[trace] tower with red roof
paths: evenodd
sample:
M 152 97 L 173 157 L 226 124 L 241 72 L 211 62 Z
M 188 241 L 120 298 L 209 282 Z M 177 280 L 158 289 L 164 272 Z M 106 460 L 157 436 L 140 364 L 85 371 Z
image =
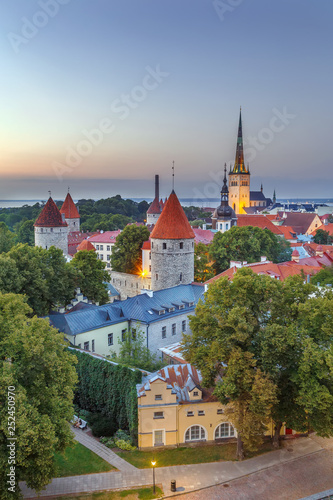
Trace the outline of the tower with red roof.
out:
M 35 246 L 39 246 L 45 249 L 49 249 L 52 245 L 61 249 L 66 256 L 68 253 L 68 226 L 64 216 L 60 212 L 50 195 L 48 200 L 34 224 L 35 232 Z
M 236 149 L 236 153 L 234 166 L 229 173 L 229 200 L 232 208 L 236 214 L 242 214 L 246 213 L 243 207 L 250 207 L 250 173 L 247 167 L 246 168 L 244 157 L 243 142 L 242 123 L 241 110 L 240 110 L 237 142 Z
M 167 201 L 159 218 L 151 234 L 151 278 L 152 288 L 154 291 L 179 285 L 180 284 L 191 284 L 194 280 L 194 240 L 195 236 L 176 194 L 173 190 Z
M 163 200 L 159 198 L 159 175 L 155 175 L 155 197 L 153 201 L 149 207 L 147 211 L 147 225 L 155 225 L 158 219 L 162 212 L 164 205 Z
M 77 208 L 74 203 L 72 198 L 69 192 L 68 193 L 64 202 L 60 210 L 60 213 L 63 214 L 68 225 L 68 231 L 71 232 L 80 231 L 80 216 Z

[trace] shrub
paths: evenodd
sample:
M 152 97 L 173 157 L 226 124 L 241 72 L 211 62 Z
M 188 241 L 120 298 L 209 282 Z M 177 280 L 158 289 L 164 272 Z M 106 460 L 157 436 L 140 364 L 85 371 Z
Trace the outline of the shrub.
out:
M 101 437 L 100 440 L 101 443 L 110 448 L 114 448 L 115 447 L 115 443 L 113 438 L 105 437 Z
M 116 439 L 115 441 L 115 445 L 122 450 L 128 451 L 132 451 L 136 449 L 136 447 L 131 445 L 130 443 L 125 441 L 126 440 L 119 439 L 121 440 Z
M 106 416 L 100 413 L 91 413 L 89 419 L 89 424 L 92 430 L 93 435 L 97 437 L 104 436 L 111 437 L 114 433 L 117 425 Z
M 121 440 L 123 440 L 127 442 L 131 443 L 131 438 L 129 434 L 121 429 L 118 429 L 114 436 L 114 439 Z

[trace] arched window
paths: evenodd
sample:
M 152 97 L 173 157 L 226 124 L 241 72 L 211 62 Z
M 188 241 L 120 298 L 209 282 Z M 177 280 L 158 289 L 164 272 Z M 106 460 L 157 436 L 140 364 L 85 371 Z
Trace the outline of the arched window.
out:
M 195 441 L 206 440 L 206 431 L 204 427 L 196 425 L 192 426 L 188 429 L 187 430 L 185 434 L 185 442 L 190 441 Z
M 235 436 L 235 430 L 233 426 L 229 423 L 222 423 L 216 428 L 215 433 L 215 439 L 226 438 Z

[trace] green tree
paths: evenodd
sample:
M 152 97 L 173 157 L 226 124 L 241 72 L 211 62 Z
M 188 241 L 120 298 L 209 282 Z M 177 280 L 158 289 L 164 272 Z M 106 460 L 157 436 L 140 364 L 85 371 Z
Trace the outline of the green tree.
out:
M 114 271 L 135 274 L 140 274 L 142 269 L 142 254 L 141 250 L 143 242 L 149 239 L 150 233 L 146 226 L 129 225 L 125 227 L 123 231 L 117 236 L 111 257 L 111 266 Z
M 311 278 L 310 282 L 316 286 L 318 282 L 321 286 L 326 285 L 333 285 L 333 265 L 329 266 L 327 266 L 323 267 L 320 271 L 313 276 Z
M 48 321 L 34 317 L 30 318 L 32 312 L 22 297 L 12 294 L 0 294 L 0 459 L 0 468 L 2 472 L 0 479 L 1 498 L 5 499 L 22 498 L 18 484 L 19 481 L 26 481 L 28 486 L 39 491 L 49 483 L 54 475 L 54 453 L 62 451 L 73 442 L 69 422 L 73 416 L 73 392 L 77 379 L 74 363 L 75 358 L 68 353 L 65 347 L 62 335 L 48 325 Z M 10 432 L 15 432 L 15 453 L 16 457 L 15 470 L 16 492 L 9 491 L 7 482 L 9 470 L 7 445 L 11 436 Z M 15 430 L 11 431 L 7 424 L 9 408 L 14 408 Z
M 165 364 L 161 361 L 157 360 L 156 355 L 150 352 L 146 344 L 145 336 L 140 328 L 132 328 L 126 332 L 124 341 L 119 342 L 121 345 L 119 354 L 117 357 L 114 351 L 110 350 L 114 361 L 120 364 L 130 367 L 145 370 L 152 372 L 160 369 Z
M 229 268 L 231 260 L 244 261 L 251 263 L 260 261 L 260 256 L 265 256 L 274 262 L 280 262 L 291 259 L 290 243 L 279 238 L 269 230 L 256 227 L 248 226 L 243 227 L 233 226 L 231 229 L 223 233 L 217 232 L 210 247 L 210 256 L 215 262 L 216 275 Z
M 250 394 L 261 406 L 261 411 L 253 415 L 254 421 L 258 415 L 272 416 L 276 429 L 274 442 L 277 446 L 282 422 L 299 431 L 306 431 L 309 426 L 323 436 L 332 435 L 333 423 L 333 363 L 331 318 L 333 314 L 333 293 L 327 294 L 323 297 L 315 295 L 315 288 L 310 284 L 304 284 L 301 277 L 296 276 L 281 282 L 262 275 L 256 275 L 249 269 L 243 268 L 238 271 L 231 283 L 225 277 L 211 284 L 205 296 L 205 303 L 199 302 L 195 315 L 189 319 L 193 336 L 185 336 L 184 351 L 186 359 L 200 369 L 207 387 L 214 386 L 219 375 L 226 381 L 222 392 L 216 393 L 230 398 L 230 403 L 240 403 L 235 395 L 244 393 L 244 371 L 252 373 L 259 371 L 263 380 L 263 392 L 259 399 L 251 387 L 253 376 L 249 380 Z M 251 436 L 250 429 L 241 427 L 241 440 L 248 446 L 256 446 L 256 440 Z M 276 387 L 276 402 L 269 402 L 267 395 L 270 384 L 272 395 Z M 234 362 L 235 353 L 247 362 Z M 253 367 L 249 362 L 247 356 L 253 356 Z
M 22 243 L 26 243 L 30 245 L 30 246 L 34 246 L 34 220 L 26 220 L 22 222 L 15 226 L 16 238 L 17 242 Z
M 77 283 L 80 288 L 82 293 L 90 300 L 104 304 L 109 301 L 106 283 L 110 281 L 110 275 L 105 269 L 105 263 L 98 259 L 98 255 L 94 252 L 84 250 L 76 253 L 69 265 L 75 270 Z
M 324 230 L 322 229 L 318 229 L 316 232 L 315 236 L 313 237 L 313 241 L 318 244 L 322 244 L 327 245 L 331 243 L 331 239 L 329 231 Z
M 15 237 L 14 233 L 12 233 L 4 222 L 0 222 L 0 253 L 5 253 L 7 252 L 14 246 L 15 242 Z
M 19 271 L 16 265 L 15 261 L 5 254 L 0 254 L 0 292 L 5 293 L 20 293 L 22 285 L 22 279 L 20 275 Z
M 202 243 L 197 243 L 199 244 L 195 244 L 194 261 L 194 278 L 195 282 L 204 282 L 212 278 L 215 274 L 209 258 L 209 246 Z

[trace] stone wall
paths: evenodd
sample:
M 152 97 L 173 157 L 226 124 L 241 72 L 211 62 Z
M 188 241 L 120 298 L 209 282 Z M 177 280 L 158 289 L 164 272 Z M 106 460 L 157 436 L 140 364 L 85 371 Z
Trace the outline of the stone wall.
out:
M 68 227 L 35 227 L 35 246 L 39 246 L 45 249 L 48 249 L 52 246 L 59 248 L 63 251 L 65 255 L 68 255 Z
M 151 240 L 151 286 L 154 291 L 179 285 L 180 284 L 191 284 L 194 280 L 194 239 L 164 240 L 155 238 Z
M 80 218 L 73 218 L 69 219 L 65 219 L 65 220 L 68 225 L 68 232 L 75 232 L 80 231 Z
M 121 300 L 125 300 L 126 298 L 135 296 L 141 294 L 141 289 L 151 290 L 151 279 L 148 277 L 142 277 L 138 275 L 117 272 L 115 271 L 109 271 L 111 277 L 110 282 L 116 289 L 119 292 Z

